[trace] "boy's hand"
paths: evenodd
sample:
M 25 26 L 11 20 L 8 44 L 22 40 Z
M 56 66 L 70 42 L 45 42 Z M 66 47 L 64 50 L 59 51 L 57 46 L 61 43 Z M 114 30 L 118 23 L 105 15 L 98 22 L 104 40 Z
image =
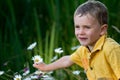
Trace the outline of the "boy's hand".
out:
M 70 60 L 70 56 L 65 56 L 61 58 L 50 64 L 46 64 L 42 62 L 38 63 L 34 63 L 33 66 L 34 67 L 42 71 L 46 72 L 56 70 L 62 68 L 68 67 L 72 65 L 73 64 L 75 64 Z
M 46 64 L 42 62 L 43 63 L 34 63 L 33 66 L 34 67 L 42 71 L 45 71 L 45 67 L 48 66 Z

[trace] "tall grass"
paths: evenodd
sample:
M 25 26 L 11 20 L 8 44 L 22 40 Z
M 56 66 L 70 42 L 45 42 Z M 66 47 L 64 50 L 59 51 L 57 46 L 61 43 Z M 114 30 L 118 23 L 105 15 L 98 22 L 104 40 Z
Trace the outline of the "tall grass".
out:
M 6 18 L 6 22 L 0 24 L 4 24 L 3 31 L 2 29 L 1 34 L 2 38 L 1 36 L 2 43 L 1 41 L 2 44 L 1 51 L 0 53 L 4 56 L 2 57 L 1 55 L 1 61 L 4 62 L 8 62 L 13 65 L 9 65 L 13 70 L 14 68 L 18 69 L 21 69 L 19 68 L 22 63 L 23 65 L 23 61 L 24 57 L 23 59 L 22 54 L 23 52 L 22 51 L 21 44 L 17 30 L 16 26 L 17 26 L 15 13 L 13 5 L 11 1 L 12 0 L 7 0 L 6 3 L 7 6 L 9 11 L 9 15 L 5 14 L 7 13 L 3 14 L 7 16 L 4 16 Z M 13 66 L 15 64 L 11 61 L 17 62 L 15 63 L 18 63 L 18 66 L 17 64 L 13 69 Z M 2 10 L 0 11 L 4 13 Z M 18 58 L 20 59 L 17 59 Z

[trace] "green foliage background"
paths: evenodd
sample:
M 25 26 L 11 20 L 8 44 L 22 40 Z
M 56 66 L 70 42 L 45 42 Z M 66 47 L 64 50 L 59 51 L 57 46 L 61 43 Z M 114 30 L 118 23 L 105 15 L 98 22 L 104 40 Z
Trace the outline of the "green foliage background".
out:
M 34 68 L 32 66 L 33 63 L 31 59 L 32 57 L 33 56 L 37 54 L 41 55 L 46 63 L 50 63 L 51 57 L 52 59 L 54 55 L 55 57 L 54 49 L 58 47 L 62 47 L 64 51 L 63 55 L 59 55 L 59 57 L 66 55 L 72 54 L 71 47 L 75 46 L 79 44 L 74 35 L 74 31 L 73 16 L 74 12 L 78 5 L 79 5 L 86 1 L 87 0 L 0 0 L 0 70 L 2 70 L 6 71 L 10 69 L 11 70 L 10 74 L 12 74 L 17 71 L 21 70 L 24 67 L 29 65 L 30 69 L 34 72 Z M 120 1 L 118 0 L 111 0 L 113 1 L 107 0 L 98 0 L 104 3 L 108 8 L 109 12 L 109 27 L 108 32 L 109 36 L 113 38 L 118 42 L 120 43 L 120 33 L 115 30 L 112 26 L 116 26 L 120 31 L 120 17 L 119 19 L 120 13 Z M 60 80 L 64 80 L 68 79 L 68 80 L 72 80 L 75 78 L 71 76 L 70 75 L 72 74 L 68 74 L 66 70 L 63 70 L 62 73 L 56 71 L 54 75 L 52 76 L 56 76 L 56 78 Z M 27 48 L 32 42 L 37 42 L 37 47 L 31 51 L 28 51 Z M 70 68 L 71 70 L 80 69 L 78 66 L 74 66 Z M 60 74 L 62 77 L 64 78 L 60 78 Z M 69 79 L 68 78 L 68 77 L 69 75 Z

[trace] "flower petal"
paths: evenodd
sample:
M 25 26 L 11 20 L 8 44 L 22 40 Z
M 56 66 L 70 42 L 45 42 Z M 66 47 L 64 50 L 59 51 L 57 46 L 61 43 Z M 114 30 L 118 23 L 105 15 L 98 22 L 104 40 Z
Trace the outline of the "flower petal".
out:
M 32 43 L 30 46 L 28 46 L 27 50 L 31 50 L 36 46 L 37 42 Z

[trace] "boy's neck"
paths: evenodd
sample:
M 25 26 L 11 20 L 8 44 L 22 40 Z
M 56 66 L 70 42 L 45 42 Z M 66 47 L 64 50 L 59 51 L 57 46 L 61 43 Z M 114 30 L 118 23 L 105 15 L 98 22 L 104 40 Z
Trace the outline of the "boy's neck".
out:
M 91 52 L 93 50 L 93 46 L 87 46 L 88 50 Z
M 88 50 L 91 52 L 93 48 L 94 47 L 87 46 Z

